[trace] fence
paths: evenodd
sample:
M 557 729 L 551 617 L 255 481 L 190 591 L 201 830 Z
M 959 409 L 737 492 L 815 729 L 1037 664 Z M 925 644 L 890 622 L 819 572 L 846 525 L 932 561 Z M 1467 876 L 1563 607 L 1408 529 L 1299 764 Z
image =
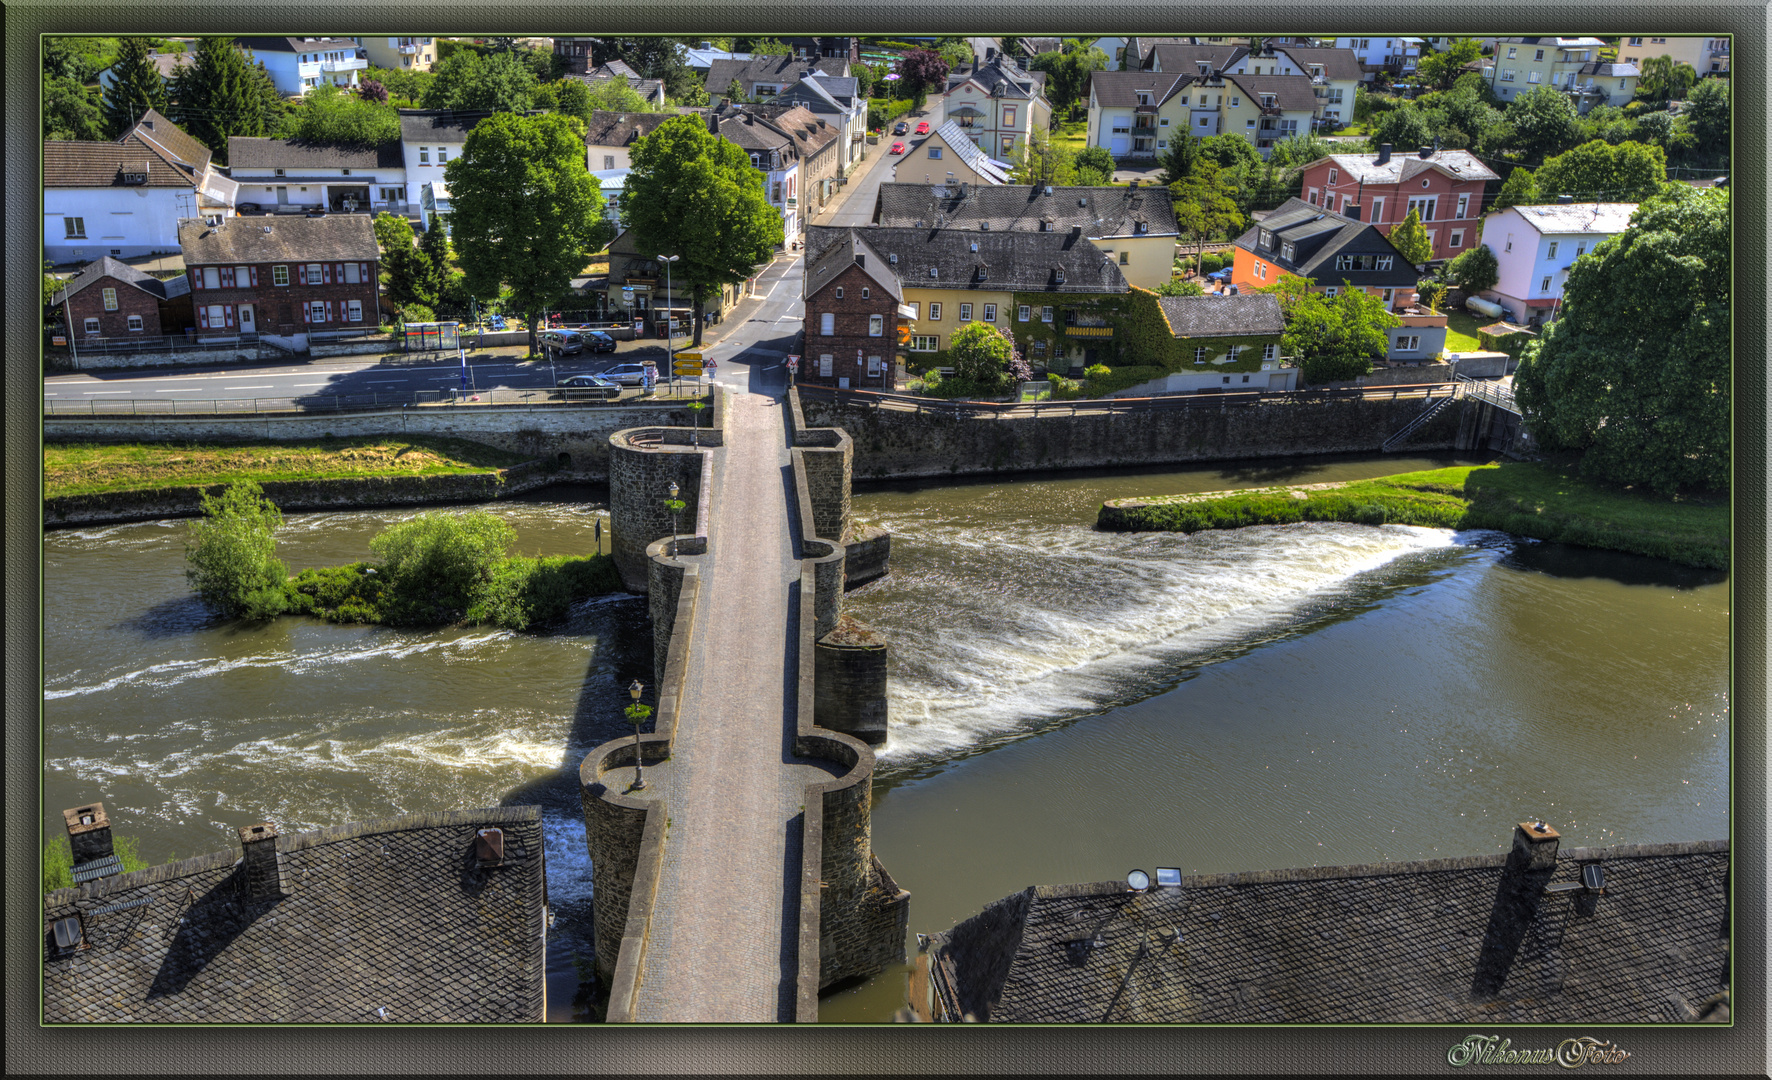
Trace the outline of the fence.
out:
M 947 401 L 907 395 L 799 384 L 801 398 L 885 411 L 901 411 L 959 418 L 1002 419 L 1199 408 L 1219 408 L 1341 400 L 1393 401 L 1401 399 L 1429 399 L 1447 392 L 1458 393 L 1455 384 L 1431 383 L 1382 387 L 1360 387 L 1282 392 L 1270 391 L 1209 392 L 1134 399 L 1088 399 L 1054 402 L 1015 402 Z
M 45 398 L 44 415 L 97 415 L 112 416 L 217 415 L 232 416 L 345 412 L 390 411 L 410 408 L 455 410 L 493 407 L 537 410 L 613 406 L 639 406 L 678 407 L 698 396 L 639 398 L 605 398 L 602 391 L 561 388 L 528 390 L 422 391 L 199 400 L 94 398 L 84 402 L 63 402 Z
M 181 335 L 142 337 L 86 339 L 76 338 L 71 350 L 66 346 L 49 346 L 46 351 L 54 353 L 72 353 L 76 355 L 111 355 L 131 353 L 159 353 L 237 350 L 244 346 L 258 346 L 260 336 L 255 333 L 243 333 L 225 338 L 204 340 L 191 339 Z
M 1516 402 L 1511 386 L 1488 380 L 1477 380 L 1460 375 L 1458 384 L 1461 396 L 1481 401 L 1522 416 L 1523 412 Z

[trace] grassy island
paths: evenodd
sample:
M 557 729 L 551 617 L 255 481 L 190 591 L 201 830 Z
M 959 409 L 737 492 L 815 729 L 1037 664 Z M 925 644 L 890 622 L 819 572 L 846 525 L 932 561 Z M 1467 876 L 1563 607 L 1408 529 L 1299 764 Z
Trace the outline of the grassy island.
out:
M 1538 539 L 1651 556 L 1702 568 L 1727 570 L 1730 564 L 1730 511 L 1727 497 L 1660 496 L 1644 488 L 1623 488 L 1579 479 L 1574 463 L 1509 463 L 1407 473 L 1353 482 L 1108 501 L 1103 507 L 1096 527 L 1109 531 L 1181 531 L 1318 521 L 1497 530 Z

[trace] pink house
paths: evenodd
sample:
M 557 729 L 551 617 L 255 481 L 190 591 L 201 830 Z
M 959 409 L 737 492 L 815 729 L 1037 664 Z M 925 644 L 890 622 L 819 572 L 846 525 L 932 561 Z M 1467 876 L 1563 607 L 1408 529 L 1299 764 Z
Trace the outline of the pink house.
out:
M 1414 155 L 1393 155 L 1390 144 L 1382 144 L 1377 154 L 1336 154 L 1312 163 L 1304 168 L 1302 197 L 1310 204 L 1371 223 L 1386 235 L 1414 209 L 1419 211 L 1437 261 L 1453 258 L 1478 243 L 1485 182 L 1500 178 L 1468 151 L 1422 147 Z

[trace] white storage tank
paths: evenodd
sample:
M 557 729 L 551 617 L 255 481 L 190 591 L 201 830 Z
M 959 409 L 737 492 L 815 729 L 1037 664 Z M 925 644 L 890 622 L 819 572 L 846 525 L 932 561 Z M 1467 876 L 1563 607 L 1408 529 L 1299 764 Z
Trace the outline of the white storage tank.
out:
M 1491 301 L 1476 297 L 1467 297 L 1464 301 L 1465 306 L 1469 309 L 1492 318 L 1502 318 L 1507 316 L 1508 312 L 1504 307 Z

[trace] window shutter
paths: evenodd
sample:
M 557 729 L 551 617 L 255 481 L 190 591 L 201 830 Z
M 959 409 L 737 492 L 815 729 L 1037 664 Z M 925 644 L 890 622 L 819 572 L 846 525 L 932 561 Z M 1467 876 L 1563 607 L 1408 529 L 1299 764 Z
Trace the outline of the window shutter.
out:
M 223 308 L 224 320 L 226 327 L 234 327 L 234 308 L 230 305 Z
M 197 311 L 201 328 L 209 328 L 208 313 L 207 306 L 198 306 Z
M 335 321 L 334 304 L 333 300 L 326 300 L 326 322 Z
M 306 264 L 298 264 L 297 268 L 298 284 L 307 285 L 307 268 Z
M 360 263 L 359 268 L 360 282 L 368 284 L 374 282 L 370 276 L 370 264 L 366 263 Z
M 253 287 L 257 287 L 258 283 L 258 275 L 256 265 L 249 268 L 250 283 Z
M 232 272 L 231 268 L 224 267 L 219 270 L 219 285 L 222 287 L 231 287 L 232 283 Z
M 332 264 L 322 264 L 322 283 L 326 284 L 330 284 L 332 280 Z
M 203 276 L 201 268 L 192 268 L 190 274 L 193 289 L 203 289 Z
M 311 309 L 309 304 L 304 302 L 301 306 L 304 323 L 311 323 Z

